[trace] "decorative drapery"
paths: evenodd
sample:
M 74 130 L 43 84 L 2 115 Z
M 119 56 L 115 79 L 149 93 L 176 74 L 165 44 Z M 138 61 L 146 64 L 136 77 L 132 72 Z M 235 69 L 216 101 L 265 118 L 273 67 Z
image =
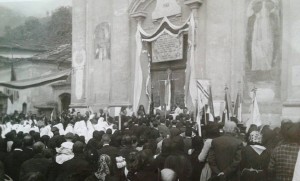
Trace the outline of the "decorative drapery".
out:
M 140 57 L 142 49 L 142 43 L 140 29 L 140 25 L 138 22 L 138 26 L 136 34 L 136 53 L 135 70 L 135 77 L 134 86 L 133 103 L 133 111 L 136 112 L 137 112 L 141 95 L 143 78 L 141 65 L 140 61 Z
M 193 14 L 191 14 L 189 23 L 190 23 L 188 38 L 189 36 L 190 56 L 190 57 L 187 62 L 186 71 L 185 94 L 185 103 L 186 105 L 190 105 L 196 107 L 197 91 L 197 87 L 195 73 L 195 23 Z
M 142 42 L 151 42 L 157 40 L 162 34 L 166 33 L 174 37 L 178 37 L 181 33 L 189 31 L 189 41 L 191 46 L 190 51 L 190 57 L 187 63 L 186 75 L 185 92 L 185 102 L 187 103 L 189 99 L 195 107 L 195 103 L 197 96 L 197 91 L 195 75 L 194 52 L 195 54 L 195 23 L 193 14 L 186 20 L 183 24 L 179 26 L 173 24 L 169 21 L 167 17 L 164 17 L 156 30 L 150 33 L 147 32 L 142 28 L 140 23 L 137 24 L 136 39 L 136 46 L 135 69 L 134 91 L 133 100 L 133 111 L 137 112 L 141 95 L 143 80 L 142 68 L 141 65 L 140 58 L 142 50 Z M 151 97 L 149 91 L 149 84 L 151 83 L 150 78 L 150 74 L 148 73 L 147 81 L 146 82 L 146 94 L 148 98 L 150 105 Z M 150 71 L 150 66 L 148 66 L 148 72 Z
M 143 41 L 151 42 L 155 40 L 162 34 L 166 32 L 167 33 L 172 36 L 177 36 L 183 32 L 186 31 L 188 31 L 189 27 L 189 23 L 191 19 L 192 15 L 185 21 L 185 23 L 179 26 L 173 24 L 167 19 L 169 18 L 164 17 L 162 21 L 158 27 L 155 31 L 151 33 L 147 33 L 147 32 L 143 30 L 140 24 L 138 24 L 138 30 L 139 30 Z

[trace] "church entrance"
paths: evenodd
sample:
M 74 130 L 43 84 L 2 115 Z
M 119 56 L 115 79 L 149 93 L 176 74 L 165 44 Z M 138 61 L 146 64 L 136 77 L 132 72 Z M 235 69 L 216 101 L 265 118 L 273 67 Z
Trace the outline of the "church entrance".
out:
M 69 107 L 71 100 L 71 95 L 68 93 L 64 93 L 59 96 L 61 106 L 61 110 L 59 111 L 64 111 L 69 109 Z
M 185 84 L 185 73 L 187 57 L 187 35 L 183 35 L 183 57 L 182 59 L 166 61 L 162 61 L 151 63 L 151 82 L 153 94 L 154 107 L 160 107 L 164 110 L 165 106 L 168 111 L 172 106 L 176 105 L 180 106 L 184 106 L 185 104 L 184 100 L 185 96 L 185 92 L 184 88 Z

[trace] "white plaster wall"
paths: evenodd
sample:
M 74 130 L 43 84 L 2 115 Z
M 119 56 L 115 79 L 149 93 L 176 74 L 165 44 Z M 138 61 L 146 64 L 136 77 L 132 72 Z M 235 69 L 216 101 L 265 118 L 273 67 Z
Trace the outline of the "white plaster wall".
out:
M 22 107 L 23 103 L 27 103 L 27 111 L 35 111 L 34 105 L 41 105 L 46 104 L 50 102 L 55 102 L 53 95 L 53 88 L 49 85 L 45 85 L 38 87 L 25 89 L 21 90 L 17 90 L 19 94 L 19 99 L 12 104 L 9 99 L 8 102 L 7 113 L 13 113 L 15 110 L 22 111 Z M 23 63 L 15 64 L 14 67 L 16 75 L 16 80 L 21 80 L 33 78 L 52 73 L 58 70 L 56 65 L 47 64 L 43 63 L 37 63 L 25 62 Z M 0 70 L 0 81 L 7 82 L 5 81 L 10 81 L 11 75 L 11 67 L 5 67 Z M 2 91 L 5 89 L 1 86 L 0 90 Z

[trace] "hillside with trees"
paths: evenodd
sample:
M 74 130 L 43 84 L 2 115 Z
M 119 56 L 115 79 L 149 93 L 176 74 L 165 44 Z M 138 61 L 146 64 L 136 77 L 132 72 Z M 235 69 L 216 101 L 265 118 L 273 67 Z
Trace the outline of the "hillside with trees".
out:
M 20 25 L 24 23 L 26 18 L 21 14 L 5 7 L 1 6 L 0 7 L 0 37 L 4 36 L 5 29 L 9 28 L 7 27 L 15 28 L 15 27 Z
M 4 35 L 0 39 L 0 46 L 15 47 L 26 49 L 44 50 L 48 50 L 63 44 L 71 44 L 72 38 L 72 11 L 71 7 L 61 7 L 53 11 L 49 16 L 42 18 L 28 17 L 23 24 L 15 27 L 6 26 L 4 31 Z

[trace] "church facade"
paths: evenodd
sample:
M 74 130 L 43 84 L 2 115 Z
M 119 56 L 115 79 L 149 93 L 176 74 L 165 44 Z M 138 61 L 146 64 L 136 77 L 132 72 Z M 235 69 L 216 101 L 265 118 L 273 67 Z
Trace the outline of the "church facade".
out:
M 242 110 L 244 122 L 248 119 L 252 101 L 250 94 L 252 90 L 256 89 L 256 96 L 263 123 L 273 126 L 279 125 L 281 119 L 288 118 L 295 120 L 300 119 L 300 63 L 298 59 L 300 34 L 298 36 L 300 14 L 297 12 L 300 5 L 296 0 L 243 0 L 236 1 L 228 0 L 114 0 L 108 1 L 88 0 L 73 0 L 72 88 L 71 99 L 71 106 L 75 108 L 87 108 L 95 110 L 106 107 L 123 106 L 131 106 L 135 111 L 141 104 L 148 110 L 152 101 L 157 108 L 168 107 L 176 105 L 187 107 L 191 110 L 195 110 L 199 101 L 197 94 L 197 82 L 205 80 L 210 84 L 214 102 L 216 106 L 215 111 L 221 113 L 224 100 L 225 87 L 233 102 L 239 92 L 242 97 Z

